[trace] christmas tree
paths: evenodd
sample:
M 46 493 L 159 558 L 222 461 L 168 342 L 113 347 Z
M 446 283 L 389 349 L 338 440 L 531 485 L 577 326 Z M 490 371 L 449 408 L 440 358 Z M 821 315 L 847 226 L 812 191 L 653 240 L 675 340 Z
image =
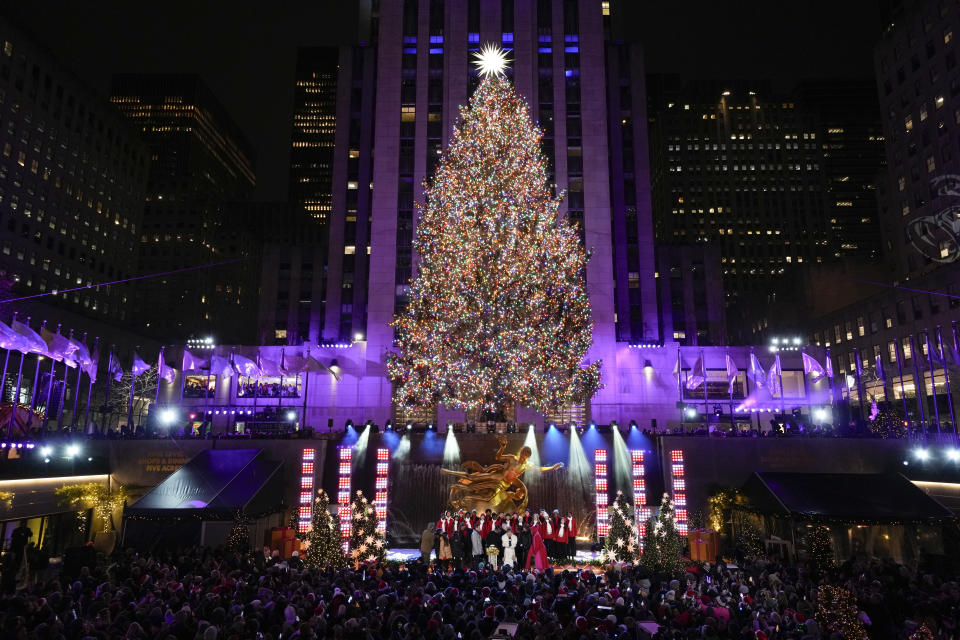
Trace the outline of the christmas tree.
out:
M 817 574 L 823 573 L 833 567 L 835 563 L 833 551 L 829 529 L 823 526 L 815 525 L 808 534 L 808 550 L 809 558 L 813 571 Z
M 238 509 L 236 513 L 233 526 L 229 534 L 225 545 L 227 550 L 239 553 L 245 553 L 249 551 L 250 547 L 250 540 L 249 521 L 242 509 Z
M 609 531 L 606 537 L 602 556 L 605 561 L 613 561 L 631 563 L 637 560 L 639 552 L 639 542 L 638 531 L 635 520 L 635 510 L 633 504 L 629 503 L 622 491 L 618 491 L 617 496 L 609 511 Z
M 586 253 L 579 240 L 577 229 L 559 211 L 562 197 L 555 197 L 547 180 L 548 166 L 540 150 L 541 131 L 531 122 L 527 105 L 503 75 L 496 50 L 485 50 L 485 76 L 462 115 L 430 185 L 425 185 L 426 208 L 421 208 L 414 245 L 419 257 L 417 277 L 412 281 L 407 308 L 395 321 L 397 352 L 387 362 L 397 404 L 408 406 L 443 406 L 470 411 L 503 411 L 511 406 L 526 406 L 545 412 L 588 400 L 600 386 L 600 362 L 581 367 L 592 340 L 591 310 L 585 287 Z
M 314 502 L 311 526 L 305 537 L 308 544 L 304 560 L 306 567 L 323 569 L 329 567 L 336 569 L 342 568 L 347 563 L 343 551 L 339 517 L 331 513 L 329 507 L 329 499 L 325 491 L 321 489 Z
M 361 491 L 357 491 L 356 498 L 352 504 L 352 523 L 350 547 L 352 559 L 357 563 L 383 561 L 385 557 L 386 546 L 383 534 L 378 531 L 375 507 L 366 499 Z
M 863 625 L 858 616 L 858 610 L 855 600 L 849 591 L 843 588 L 829 585 L 823 585 L 818 588 L 816 619 L 822 630 L 824 638 L 838 632 L 844 640 L 866 640 L 868 636 Z
M 684 540 L 677 530 L 673 503 L 668 494 L 664 493 L 658 513 L 649 520 L 646 528 L 642 561 L 645 567 L 652 573 L 676 574 L 683 569 L 683 560 Z

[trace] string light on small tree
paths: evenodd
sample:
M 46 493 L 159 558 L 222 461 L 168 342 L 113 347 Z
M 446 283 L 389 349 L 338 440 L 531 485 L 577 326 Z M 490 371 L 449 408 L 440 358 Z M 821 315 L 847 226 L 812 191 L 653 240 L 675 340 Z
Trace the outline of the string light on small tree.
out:
M 355 564 L 384 561 L 386 553 L 386 545 L 384 536 L 377 528 L 377 520 L 375 508 L 365 497 L 361 491 L 357 491 L 351 509 L 352 522 L 350 548 L 352 558 Z
M 673 574 L 681 571 L 683 567 L 684 540 L 677 530 L 673 503 L 668 494 L 664 493 L 662 498 L 661 505 L 656 515 L 650 519 L 647 525 L 644 541 L 644 549 L 642 560 L 644 567 L 652 573 L 664 573 Z
M 635 510 L 632 504 L 628 502 L 622 491 L 618 491 L 616 498 L 609 512 L 610 522 L 602 553 L 603 560 L 607 562 L 621 562 L 630 563 L 635 562 L 639 554 L 639 543 L 637 526 L 633 516 Z
M 233 526 L 228 536 L 225 546 L 227 550 L 237 553 L 247 553 L 250 549 L 250 536 L 249 521 L 243 509 L 238 509 L 235 516 Z
M 338 569 L 346 566 L 346 559 L 343 552 L 339 516 L 330 512 L 328 495 L 321 489 L 315 498 L 310 531 L 307 532 L 305 541 L 307 545 L 304 561 L 307 567 L 321 569 L 328 568 Z
M 866 640 L 868 636 L 864 627 L 859 618 L 856 603 L 850 592 L 845 588 L 829 585 L 823 585 L 818 588 L 816 619 L 821 628 L 824 638 L 838 632 L 844 640 Z

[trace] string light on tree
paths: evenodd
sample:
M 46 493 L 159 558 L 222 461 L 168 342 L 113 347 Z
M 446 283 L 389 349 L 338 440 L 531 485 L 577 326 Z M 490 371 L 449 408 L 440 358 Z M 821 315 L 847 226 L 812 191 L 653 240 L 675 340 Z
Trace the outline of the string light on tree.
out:
M 483 79 L 461 118 L 433 178 L 425 190 L 426 206 L 421 208 L 414 245 L 420 259 L 416 279 L 411 282 L 408 307 L 394 321 L 397 352 L 387 358 L 396 404 L 408 407 L 444 406 L 455 410 L 505 412 L 512 406 L 524 406 L 546 413 L 588 400 L 600 387 L 600 361 L 582 366 L 592 340 L 592 320 L 585 282 L 587 257 L 576 228 L 560 212 L 561 197 L 553 196 L 545 160 L 540 150 L 541 134 L 530 119 L 528 107 L 503 74 L 507 56 L 495 47 L 485 47 L 477 61 Z
M 355 563 L 359 564 L 385 560 L 386 546 L 383 533 L 378 530 L 376 511 L 374 507 L 366 498 L 361 491 L 357 491 L 352 505 L 351 550 L 351 556 Z
M 306 536 L 307 548 L 304 560 L 306 567 L 322 569 L 329 567 L 337 570 L 346 565 L 346 559 L 343 552 L 339 517 L 330 511 L 328 494 L 321 489 L 314 500 L 311 527 Z

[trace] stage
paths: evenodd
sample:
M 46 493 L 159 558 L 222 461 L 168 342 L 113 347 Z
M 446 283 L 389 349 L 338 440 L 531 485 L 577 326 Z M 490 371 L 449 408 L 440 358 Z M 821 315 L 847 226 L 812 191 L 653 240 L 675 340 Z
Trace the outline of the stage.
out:
M 417 560 L 420 556 L 420 550 L 417 548 L 392 548 L 387 551 L 386 557 L 387 561 L 394 562 L 411 562 Z M 599 559 L 599 552 L 578 550 L 576 556 L 576 565 L 586 564 L 595 561 Z M 558 568 L 568 568 L 570 565 L 563 565 Z

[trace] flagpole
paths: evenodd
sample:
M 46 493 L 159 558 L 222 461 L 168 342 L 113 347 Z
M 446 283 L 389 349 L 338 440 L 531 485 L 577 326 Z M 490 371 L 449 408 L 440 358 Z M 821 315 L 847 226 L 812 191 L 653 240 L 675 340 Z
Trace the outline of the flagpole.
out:
M 911 352 L 911 356 L 914 372 L 915 394 L 920 415 L 920 425 L 925 441 L 927 434 L 927 430 L 925 420 L 925 409 L 924 404 L 925 386 L 920 375 L 918 363 L 918 354 L 913 334 L 909 334 Z
M 928 329 L 925 333 L 925 341 L 927 354 L 928 364 L 931 376 L 931 390 L 933 398 L 933 404 L 938 436 L 938 441 L 941 434 L 941 429 L 939 411 L 935 386 L 935 375 L 933 366 L 932 353 L 929 337 L 929 332 Z M 926 391 L 925 384 L 924 385 L 924 396 Z
M 259 374 L 254 378 L 253 412 L 251 416 L 251 423 L 255 420 L 257 411 L 257 403 L 259 387 L 259 375 L 263 371 L 260 371 L 260 349 L 257 350 L 256 365 Z M 253 433 L 253 429 L 251 427 L 251 434 Z
M 853 350 L 855 357 L 855 371 L 858 394 L 858 412 L 860 420 L 864 420 L 864 398 L 861 375 L 862 367 L 862 361 L 860 357 L 859 350 L 855 347 Z
M 944 373 L 946 393 L 948 402 L 948 408 L 952 427 L 956 438 L 957 432 L 950 382 L 949 374 L 946 359 L 944 355 L 941 329 L 940 325 L 937 325 L 937 336 L 938 350 Z
M 750 361 L 748 365 L 748 374 L 745 378 L 750 379 L 749 372 L 753 372 L 754 377 L 757 374 L 754 370 L 754 349 L 751 345 L 750 350 Z M 761 433 L 759 412 L 757 413 L 757 431 L 758 437 Z M 755 378 L 753 379 L 754 387 L 753 392 L 759 392 L 759 386 Z M 750 429 L 752 432 L 753 420 L 751 416 L 750 421 Z M 751 392 L 748 385 L 747 390 L 747 397 L 748 399 Z
M 781 416 L 786 424 L 785 409 L 785 405 L 784 390 L 782 378 L 782 364 L 779 359 L 779 352 L 776 356 L 778 367 L 778 378 L 780 398 L 781 412 Z
M 105 385 L 104 402 L 102 410 L 102 414 L 105 418 L 104 429 L 104 433 L 107 434 L 112 413 L 108 416 L 107 412 L 112 379 L 114 374 L 112 368 L 113 360 L 115 357 L 114 353 L 115 345 L 111 343 L 108 355 L 108 366 L 107 375 L 105 381 Z
M 683 370 L 682 360 L 680 358 L 680 347 L 677 347 L 677 392 L 680 397 L 680 429 L 682 433 L 687 433 L 687 404 L 683 399 L 683 389 L 686 385 L 684 384 L 687 380 Z M 682 377 L 683 382 L 680 381 Z
M 281 350 L 281 358 L 279 374 L 278 395 L 278 411 L 282 408 L 283 386 L 283 369 L 285 354 L 285 350 L 283 347 Z
M 179 396 L 178 407 L 182 409 L 183 403 L 185 381 L 185 377 L 186 371 L 184 366 L 185 362 L 185 358 L 181 359 L 180 383 Z M 184 357 L 187 352 L 186 345 L 184 348 Z
M 34 381 L 31 390 L 30 412 L 29 410 L 26 426 L 28 430 L 31 426 L 35 407 L 36 406 L 40 371 L 40 354 L 36 354 Z M 46 325 L 46 319 L 41 324 L 40 331 L 42 332 Z M 29 327 L 30 316 L 28 316 L 26 325 Z
M 902 342 L 900 338 L 895 338 L 895 353 L 898 369 L 902 403 L 903 403 L 904 419 L 907 425 L 908 435 L 908 439 L 912 436 L 912 432 L 908 415 L 908 409 L 906 400 L 901 357 Z
M 8 368 L 9 361 L 11 349 L 9 346 L 6 350 L 3 367 L 2 373 L 2 377 L 0 377 L 0 401 L 2 401 L 3 393 L 5 391 L 6 381 L 6 376 Z
M 213 422 L 212 415 L 209 410 L 210 400 L 211 395 L 215 396 L 216 393 L 217 379 L 214 379 L 214 386 L 213 393 L 211 394 L 210 385 L 210 379 L 212 371 L 212 361 L 213 353 L 211 350 L 207 365 L 208 364 L 205 388 L 204 391 L 205 397 L 205 401 L 204 405 L 205 409 L 205 421 L 208 415 L 210 421 L 209 428 L 209 433 L 213 433 Z
M 700 357 L 703 369 L 704 381 L 703 380 L 704 390 L 704 427 L 709 433 L 709 418 L 708 395 L 708 380 L 709 382 L 706 363 L 704 357 L 704 350 L 700 349 Z
M 55 372 L 56 360 L 51 353 L 50 357 L 51 363 L 50 371 L 48 377 L 48 382 L 44 410 L 44 417 L 42 422 L 41 433 L 45 437 L 49 424 L 50 405 Z M 57 329 L 57 335 L 60 335 L 60 332 L 62 324 L 58 322 Z
M 806 369 L 807 369 L 805 362 L 803 362 L 803 356 L 805 355 L 805 351 L 801 351 L 801 355 L 803 368 L 803 372 L 802 376 L 804 385 L 804 394 L 807 401 L 808 409 L 808 416 L 811 421 L 813 420 L 813 416 L 811 398 L 810 390 L 811 388 L 811 383 Z M 782 383 L 781 385 L 781 393 L 782 391 Z
M 160 383 L 162 379 L 161 374 L 161 365 L 163 361 L 164 346 L 162 344 L 159 351 L 158 362 L 158 372 L 156 384 L 155 397 L 154 407 L 158 406 L 159 402 L 160 388 Z
M 58 406 L 57 429 L 62 431 L 63 425 L 63 412 L 68 381 L 70 367 L 66 365 L 66 359 L 64 360 L 65 366 L 63 384 L 63 388 L 61 392 L 59 406 Z M 69 340 L 73 340 L 73 334 L 74 330 L 71 328 L 69 336 Z
M 309 363 L 310 349 L 308 344 L 307 348 L 306 371 L 305 371 L 303 395 L 303 406 L 301 419 L 302 427 L 306 427 L 307 405 L 307 394 L 309 383 Z
M 92 394 L 94 382 L 94 376 L 91 376 L 88 371 L 88 394 L 84 417 L 83 431 L 85 432 L 89 425 L 89 417 L 92 400 Z M 98 350 L 99 346 L 99 337 L 95 335 L 94 344 L 94 351 L 91 358 L 94 360 L 92 369 L 97 373 L 99 369 L 99 354 Z
M 134 390 L 137 377 L 136 373 L 134 370 L 136 356 L 140 348 L 138 344 L 131 357 L 131 386 L 128 401 L 127 424 L 127 429 L 133 433 L 133 412 Z
M 78 372 L 71 418 L 71 430 L 76 429 L 78 401 L 83 370 L 78 362 Z M 85 350 L 86 346 L 87 332 L 84 332 L 82 340 Z
M 22 369 L 25 356 L 24 352 L 21 351 L 18 369 L 16 389 L 13 398 L 11 415 L 8 423 L 7 436 L 8 440 L 12 439 L 13 426 L 19 399 L 21 381 L 22 379 Z M 17 312 L 14 312 L 13 318 L 13 322 L 16 322 Z M 29 325 L 30 316 L 27 316 L 27 324 Z
M 828 376 L 828 378 L 830 389 L 831 407 L 835 406 L 835 389 L 834 384 L 833 375 Z M 831 352 L 829 346 L 826 350 L 826 357 L 829 362 L 830 370 L 831 374 L 833 371 L 833 366 Z M 830 418 L 833 418 L 832 414 Z
M 739 368 L 733 380 L 728 385 L 730 413 L 731 424 L 733 435 L 736 435 L 737 428 L 736 427 L 736 422 L 734 409 L 733 396 L 733 388 L 736 381 L 736 378 L 739 374 Z M 725 357 L 729 357 L 728 355 Z

